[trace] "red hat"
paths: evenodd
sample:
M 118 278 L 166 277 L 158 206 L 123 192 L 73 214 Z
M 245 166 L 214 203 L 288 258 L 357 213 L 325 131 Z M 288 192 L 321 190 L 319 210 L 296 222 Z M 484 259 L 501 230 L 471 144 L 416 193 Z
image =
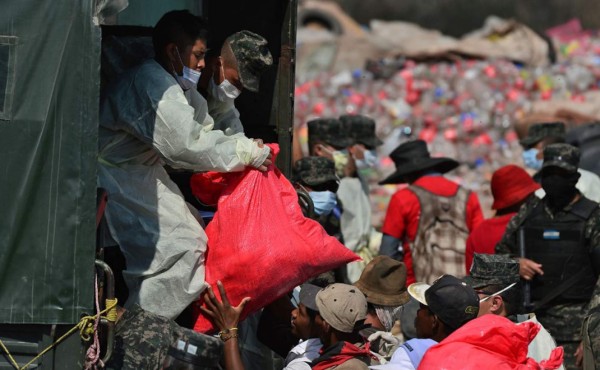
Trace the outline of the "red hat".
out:
M 492 176 L 491 183 L 491 188 L 494 199 L 492 209 L 503 209 L 515 205 L 540 188 L 540 185 L 534 181 L 532 177 L 523 169 L 515 165 L 507 165 L 495 171 Z

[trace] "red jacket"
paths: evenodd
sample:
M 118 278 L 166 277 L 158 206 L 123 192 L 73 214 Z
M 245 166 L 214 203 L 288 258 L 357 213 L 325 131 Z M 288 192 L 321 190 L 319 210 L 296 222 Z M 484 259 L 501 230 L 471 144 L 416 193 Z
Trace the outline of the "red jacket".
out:
M 466 256 L 465 260 L 466 274 L 469 275 L 471 266 L 473 261 L 473 256 L 475 253 L 482 254 L 494 254 L 496 245 L 501 239 L 510 220 L 516 213 L 508 214 L 487 219 L 480 223 L 470 234 L 466 243 Z
M 407 286 L 415 282 L 413 267 L 410 249 L 410 243 L 414 241 L 419 223 L 420 207 L 419 201 L 416 195 L 407 187 L 396 192 L 392 197 L 389 203 L 382 231 L 383 233 L 399 239 L 403 242 L 404 256 L 404 262 L 407 268 Z M 427 175 L 418 179 L 414 184 L 440 196 L 452 196 L 457 192 L 459 184 L 451 181 L 440 175 Z M 470 232 L 483 221 L 483 216 L 477 195 L 471 191 L 467 202 L 466 213 L 466 223 Z

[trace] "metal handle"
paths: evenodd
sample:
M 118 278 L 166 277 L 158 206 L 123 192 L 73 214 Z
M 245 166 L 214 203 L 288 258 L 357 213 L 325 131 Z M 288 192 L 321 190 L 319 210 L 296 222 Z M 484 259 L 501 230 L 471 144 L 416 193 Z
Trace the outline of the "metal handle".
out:
M 111 268 L 104 261 L 100 260 L 95 260 L 96 266 L 100 268 L 104 271 L 105 281 L 105 300 L 108 299 L 115 300 L 115 291 L 114 274 Z M 115 323 L 105 319 L 101 319 L 101 323 L 107 326 L 107 345 L 106 352 L 102 360 L 103 363 L 107 363 L 111 357 L 113 352 L 114 345 L 115 331 Z

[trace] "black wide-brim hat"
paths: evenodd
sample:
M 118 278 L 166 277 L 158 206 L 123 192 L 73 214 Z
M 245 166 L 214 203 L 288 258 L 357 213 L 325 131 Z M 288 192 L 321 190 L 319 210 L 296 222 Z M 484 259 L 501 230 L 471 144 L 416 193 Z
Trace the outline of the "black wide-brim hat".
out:
M 390 158 L 394 161 L 396 167 L 396 171 L 385 179 L 380 182 L 379 185 L 405 183 L 407 175 L 428 170 L 444 173 L 448 172 L 459 166 L 459 162 L 453 159 L 444 157 L 431 157 L 426 144 L 423 140 L 415 140 L 404 143 L 399 146 L 390 154 Z

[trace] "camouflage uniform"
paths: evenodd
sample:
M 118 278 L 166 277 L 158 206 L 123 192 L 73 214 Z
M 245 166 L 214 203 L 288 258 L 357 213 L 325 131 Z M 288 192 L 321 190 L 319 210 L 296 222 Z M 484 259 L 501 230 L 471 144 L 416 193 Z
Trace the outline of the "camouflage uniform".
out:
M 217 367 L 223 352 L 223 345 L 219 339 L 198 333 L 181 327 L 172 320 L 145 311 L 137 305 L 133 305 L 122 316 L 116 324 L 115 345 L 113 355 L 106 365 L 108 370 L 154 370 L 161 369 L 170 346 L 179 339 L 186 341 L 191 338 L 205 345 L 198 354 L 206 357 L 206 368 Z
M 567 369 L 574 368 L 574 353 L 581 340 L 581 326 L 588 311 L 588 302 L 572 303 L 550 304 L 545 308 L 536 313 L 538 319 L 556 340 L 558 345 L 562 345 L 565 350 L 565 365 Z M 573 206 L 582 200 L 580 199 L 575 204 L 570 204 L 559 211 L 554 211 L 548 207 L 546 200 L 532 197 L 521 207 L 517 215 L 512 218 L 507 227 L 503 237 L 496 247 L 496 254 L 509 254 L 518 258 L 519 252 L 517 233 L 519 228 L 527 219 L 533 210 L 542 202 L 543 209 L 549 218 L 559 222 L 568 216 Z M 571 171 L 576 171 L 579 158 L 579 150 L 567 144 L 551 144 L 544 149 L 544 167 L 555 166 Z M 585 222 L 583 234 L 590 255 L 595 248 L 600 248 L 600 208 L 596 208 Z
M 584 342 L 584 369 L 600 369 L 600 278 L 597 282 L 592 299 L 589 306 L 589 315 L 586 319 L 583 330 Z

